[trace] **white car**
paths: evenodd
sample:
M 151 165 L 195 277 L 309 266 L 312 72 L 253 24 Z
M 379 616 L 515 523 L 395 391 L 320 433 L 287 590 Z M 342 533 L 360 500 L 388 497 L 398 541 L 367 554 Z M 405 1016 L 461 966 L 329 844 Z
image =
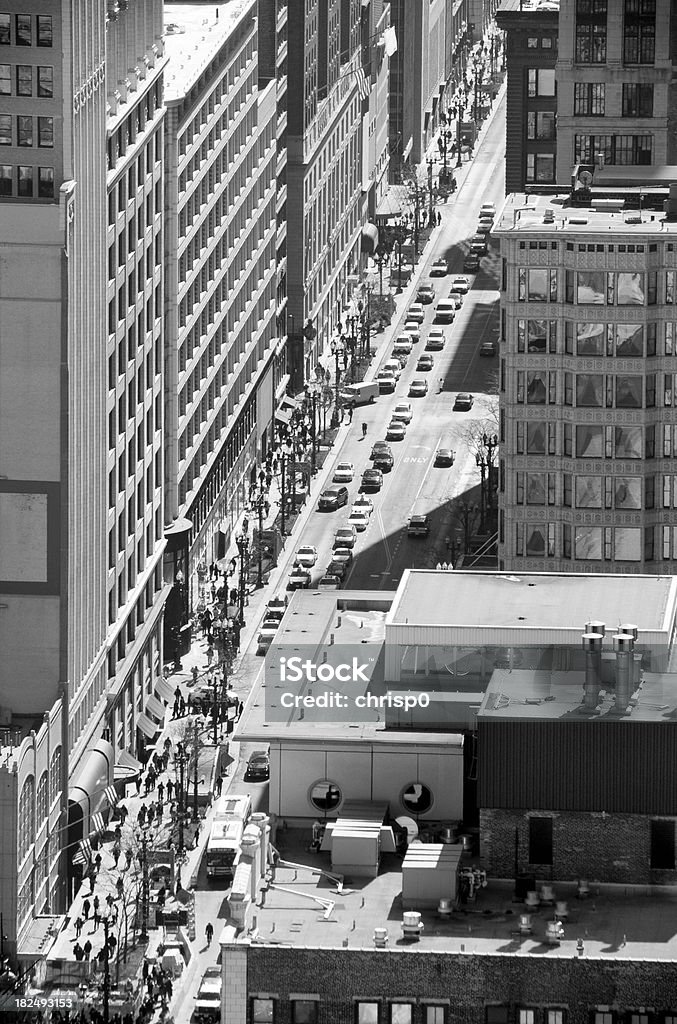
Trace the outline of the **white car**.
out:
M 463 299 L 463 293 L 454 290 L 448 295 L 448 300 L 454 303 L 456 309 L 460 309 L 462 305 Z
M 402 368 L 398 360 L 394 359 L 387 361 L 383 366 L 381 372 L 389 372 L 398 380 L 402 372 Z
M 495 217 L 496 213 L 496 209 L 495 204 L 491 203 L 486 203 L 481 206 L 479 214 L 479 219 L 491 218 L 492 222 Z
M 415 321 L 420 324 L 425 320 L 425 312 L 421 303 L 413 303 L 409 308 L 407 312 L 407 320 Z
M 394 420 L 398 420 L 407 424 L 410 423 L 413 416 L 413 410 L 410 402 L 398 402 L 396 405 L 392 413 L 391 418 Z
M 351 482 L 354 477 L 354 466 L 352 462 L 342 462 L 337 465 L 332 480 L 333 483 L 344 483 Z
M 410 336 L 413 342 L 416 343 L 420 341 L 420 326 L 417 322 L 411 321 L 406 321 L 404 330 L 406 334 Z
M 369 524 L 370 515 L 365 509 L 353 509 L 348 520 L 349 525 L 353 525 L 358 532 L 366 530 Z
M 476 230 L 477 234 L 486 235 L 490 233 L 492 229 L 493 225 L 493 220 L 486 218 L 482 218 L 478 223 Z
M 457 276 L 453 278 L 451 284 L 452 290 L 465 295 L 468 291 L 468 281 L 465 277 L 461 276 Z
M 352 512 L 359 509 L 365 511 L 370 517 L 373 511 L 373 502 L 366 494 L 362 494 L 354 501 Z
M 315 546 L 307 545 L 299 548 L 296 553 L 295 560 L 296 563 L 304 567 L 313 567 L 316 563 L 318 555 Z

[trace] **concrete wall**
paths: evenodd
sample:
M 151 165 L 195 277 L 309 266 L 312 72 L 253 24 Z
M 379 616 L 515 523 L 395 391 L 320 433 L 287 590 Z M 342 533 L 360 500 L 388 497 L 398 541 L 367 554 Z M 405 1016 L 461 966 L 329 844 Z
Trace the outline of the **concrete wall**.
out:
M 654 870 L 650 868 L 650 817 L 634 814 L 610 814 L 603 812 L 564 812 L 482 809 L 480 815 L 481 856 L 483 865 L 491 877 L 513 878 L 515 867 L 515 833 L 519 836 L 518 870 L 538 877 L 565 881 L 583 878 L 590 881 L 644 885 L 676 883 L 677 871 Z M 529 863 L 529 814 L 550 816 L 553 820 L 553 865 L 538 865 Z
M 393 816 L 409 813 L 401 802 L 401 794 L 411 783 L 420 782 L 427 786 L 433 795 L 433 803 L 429 811 L 418 817 L 438 821 L 457 821 L 463 817 L 463 759 L 461 747 L 442 746 L 417 749 L 414 742 L 409 746 L 402 744 L 376 744 L 365 741 L 358 746 L 347 743 L 277 743 L 272 741 L 271 749 L 270 811 L 290 822 L 310 820 L 317 817 L 319 812 L 310 802 L 310 793 L 315 783 L 326 779 L 341 790 L 343 800 L 358 799 L 389 802 Z

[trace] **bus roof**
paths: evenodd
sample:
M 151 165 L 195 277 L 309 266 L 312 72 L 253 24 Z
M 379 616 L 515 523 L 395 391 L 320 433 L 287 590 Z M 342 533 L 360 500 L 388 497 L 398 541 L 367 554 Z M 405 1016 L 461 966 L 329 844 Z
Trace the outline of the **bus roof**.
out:
M 244 828 L 243 822 L 236 819 L 235 820 L 219 821 L 214 821 L 210 832 L 209 847 L 227 846 L 240 842 Z
M 215 814 L 215 821 L 225 818 L 233 819 L 246 820 L 251 811 L 251 797 L 247 794 L 234 795 L 230 794 L 226 794 L 220 798 Z

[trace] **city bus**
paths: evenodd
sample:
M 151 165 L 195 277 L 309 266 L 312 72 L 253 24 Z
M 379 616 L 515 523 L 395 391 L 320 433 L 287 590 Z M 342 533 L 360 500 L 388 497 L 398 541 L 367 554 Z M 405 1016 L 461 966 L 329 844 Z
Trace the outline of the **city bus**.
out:
M 211 827 L 207 848 L 207 875 L 209 879 L 216 878 L 232 879 L 240 856 L 242 835 L 251 813 L 251 797 L 247 794 L 236 795 L 225 794 L 219 799 Z

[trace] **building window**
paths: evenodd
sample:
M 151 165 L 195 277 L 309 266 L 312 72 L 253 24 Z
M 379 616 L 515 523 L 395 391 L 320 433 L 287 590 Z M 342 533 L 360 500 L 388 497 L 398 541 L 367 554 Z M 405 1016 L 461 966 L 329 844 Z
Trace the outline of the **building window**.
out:
M 550 183 L 554 182 L 555 164 L 555 158 L 553 153 L 527 153 L 526 160 L 526 181 Z
M 24 198 L 31 198 L 33 195 L 33 170 L 32 166 L 18 165 L 18 196 Z
M 54 143 L 53 122 L 53 117 L 38 117 L 38 145 L 42 148 L 53 148 Z
M 42 773 L 38 787 L 36 801 L 36 828 L 39 830 L 47 816 L 48 806 L 48 773 L 46 771 Z
M 292 1024 L 317 1024 L 318 1014 L 318 1001 L 306 999 L 292 999 Z
M 40 47 L 50 47 L 53 45 L 52 16 L 45 16 L 37 15 L 37 45 Z
M 655 43 L 656 9 L 655 0 L 625 0 L 623 46 L 623 59 L 625 64 L 653 64 L 655 57 Z
M 18 96 L 32 96 L 32 66 L 19 64 L 16 68 L 16 87 Z
M 31 844 L 35 837 L 34 805 L 35 801 L 35 781 L 33 776 L 28 776 L 22 787 L 18 807 L 18 861 L 22 862 L 26 855 Z
M 413 1008 L 412 1003 L 404 1003 L 392 1002 L 389 1007 L 390 1017 L 390 1024 L 412 1024 Z
M 51 808 L 61 790 L 61 747 L 57 747 L 53 754 L 50 762 L 49 775 L 49 803 Z
M 379 1003 L 375 1001 L 364 1001 L 358 1000 L 355 1005 L 355 1024 L 378 1024 L 379 1020 Z
M 575 541 L 574 558 L 579 560 L 598 561 L 602 559 L 602 532 L 601 528 L 576 526 Z
M 545 1009 L 545 1024 L 566 1024 L 566 1011 L 562 1009 Z
M 13 165 L 0 165 L 0 196 L 12 196 L 13 174 Z
M 633 83 L 624 83 L 622 87 L 622 116 L 627 117 L 653 117 L 653 97 L 654 89 L 653 84 Z
M 528 139 L 551 140 L 555 138 L 555 115 L 554 111 L 529 111 L 527 114 L 527 135 Z
M 527 69 L 527 75 L 528 93 L 529 97 L 535 97 L 544 96 L 553 97 L 555 94 L 555 74 L 554 69 L 540 68 L 538 69 Z
M 517 1019 L 517 1024 L 535 1024 L 535 1011 L 532 1009 L 518 1008 Z
M 0 16 L 0 45 L 9 45 L 11 41 L 10 32 L 10 14 L 6 13 L 2 13 Z
M 529 820 L 529 864 L 551 865 L 553 861 L 553 823 L 552 818 L 531 816 Z M 524 1022 L 524 1024 L 532 1024 L 532 1022 Z
M 39 66 L 37 70 L 38 75 L 37 84 L 37 93 L 38 97 L 49 98 L 53 97 L 53 68 L 50 66 Z
M 496 1005 L 492 1006 L 486 1006 L 485 1019 L 487 1024 L 508 1024 L 509 1016 L 508 1007 L 501 1005 Z
M 22 147 L 31 147 L 33 144 L 33 119 L 29 116 L 18 116 L 17 121 L 18 145 Z
M 252 998 L 251 1003 L 251 1012 L 252 1024 L 274 1024 L 275 1019 L 274 1008 L 274 1000 L 270 998 Z
M 607 25 L 607 0 L 576 0 L 576 21 L 575 62 L 580 63 L 604 63 L 606 59 Z
M 446 1007 L 443 1005 L 425 1005 L 425 1024 L 446 1024 Z
M 31 15 L 16 15 L 16 45 L 23 46 L 32 46 Z
M 0 145 L 12 146 L 12 120 L 11 115 L 5 114 L 0 114 Z
M 574 163 L 595 163 L 598 157 L 602 157 L 605 165 L 647 165 L 652 163 L 652 157 L 653 135 L 583 135 L 575 134 L 574 139 Z
M 574 93 L 574 115 L 581 116 L 603 116 L 605 113 L 605 85 L 602 83 L 576 83 Z
M 404 789 L 401 795 L 401 802 L 403 806 L 408 812 L 416 815 L 425 813 L 431 808 L 433 801 L 433 797 L 429 787 L 419 782 L 411 784 Z
M 38 198 L 54 198 L 54 167 L 38 167 Z

